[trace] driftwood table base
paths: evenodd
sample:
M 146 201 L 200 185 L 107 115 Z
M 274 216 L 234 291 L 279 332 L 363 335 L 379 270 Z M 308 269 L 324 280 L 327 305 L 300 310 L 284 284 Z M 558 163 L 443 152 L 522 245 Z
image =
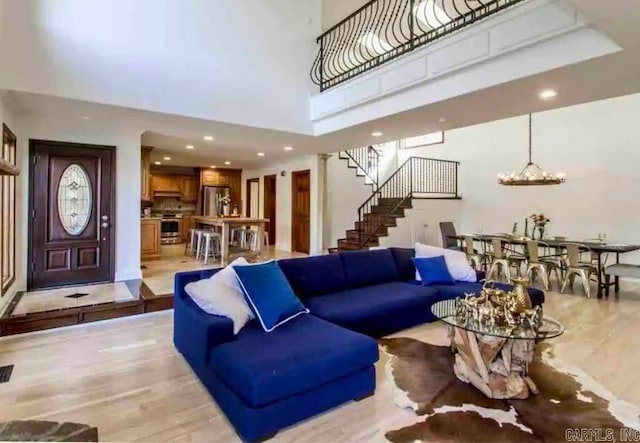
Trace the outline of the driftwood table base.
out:
M 538 390 L 534 382 L 528 375 L 527 371 L 529 363 L 533 360 L 535 341 L 526 339 L 509 339 L 480 334 L 453 326 L 449 326 L 449 331 L 452 347 L 456 352 L 455 356 L 454 371 L 457 378 L 466 383 L 470 383 L 490 398 L 499 399 L 525 399 L 529 397 L 530 393 L 537 394 Z

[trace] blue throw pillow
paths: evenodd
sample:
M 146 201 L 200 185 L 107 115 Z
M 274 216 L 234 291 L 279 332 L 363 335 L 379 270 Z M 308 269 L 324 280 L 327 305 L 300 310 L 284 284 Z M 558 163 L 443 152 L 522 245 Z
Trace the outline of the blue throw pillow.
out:
M 435 256 L 437 257 L 421 258 L 414 258 L 412 259 L 417 270 L 422 280 L 422 284 L 426 286 L 433 285 L 453 285 L 455 282 L 448 269 L 444 256 Z
M 296 296 L 284 274 L 274 259 L 263 263 L 234 267 L 239 282 L 249 306 L 260 322 L 262 327 L 266 332 L 270 332 L 286 322 L 298 316 L 309 312 Z

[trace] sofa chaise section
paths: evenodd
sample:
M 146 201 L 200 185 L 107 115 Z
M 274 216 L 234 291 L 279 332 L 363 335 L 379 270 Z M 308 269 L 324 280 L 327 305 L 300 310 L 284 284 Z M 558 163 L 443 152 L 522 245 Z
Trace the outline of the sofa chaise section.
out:
M 343 328 L 309 314 L 298 317 L 268 333 L 264 332 L 256 320 L 251 321 L 234 337 L 232 320 L 206 313 L 199 308 L 186 293 L 184 288 L 187 283 L 212 276 L 217 270 L 176 273 L 174 304 L 174 343 L 243 439 L 247 441 L 256 441 L 268 438 L 281 429 L 343 403 L 372 395 L 375 389 L 375 363 L 378 359 L 379 353 L 376 341 L 364 335 Z
M 252 322 L 243 328 L 235 341 L 222 344 L 213 348 L 210 354 L 209 366 L 249 407 L 260 408 L 285 398 L 294 396 L 371 367 L 378 359 L 378 349 L 375 341 L 364 335 L 344 329 L 312 315 L 303 315 L 292 320 L 269 333 L 265 333 L 257 322 Z

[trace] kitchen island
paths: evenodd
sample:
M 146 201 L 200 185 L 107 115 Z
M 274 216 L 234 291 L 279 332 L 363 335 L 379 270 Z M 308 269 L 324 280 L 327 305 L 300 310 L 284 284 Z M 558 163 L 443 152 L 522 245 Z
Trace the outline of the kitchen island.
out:
M 235 227 L 246 227 L 257 226 L 257 242 L 256 251 L 259 255 L 264 241 L 264 232 L 265 224 L 269 222 L 269 219 L 259 218 L 229 217 L 199 216 L 193 216 L 192 221 L 197 226 L 212 226 L 221 228 L 221 261 L 223 266 L 227 264 L 229 256 L 230 228 Z

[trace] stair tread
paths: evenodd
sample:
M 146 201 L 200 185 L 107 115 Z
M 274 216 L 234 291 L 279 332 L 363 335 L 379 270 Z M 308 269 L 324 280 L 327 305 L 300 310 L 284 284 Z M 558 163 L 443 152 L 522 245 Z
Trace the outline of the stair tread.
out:
M 357 245 L 361 245 L 360 244 L 359 242 L 355 240 L 343 239 L 339 239 L 338 242 L 339 244 L 342 243 Z M 367 245 L 370 246 L 378 246 L 379 244 L 379 242 L 368 242 Z

